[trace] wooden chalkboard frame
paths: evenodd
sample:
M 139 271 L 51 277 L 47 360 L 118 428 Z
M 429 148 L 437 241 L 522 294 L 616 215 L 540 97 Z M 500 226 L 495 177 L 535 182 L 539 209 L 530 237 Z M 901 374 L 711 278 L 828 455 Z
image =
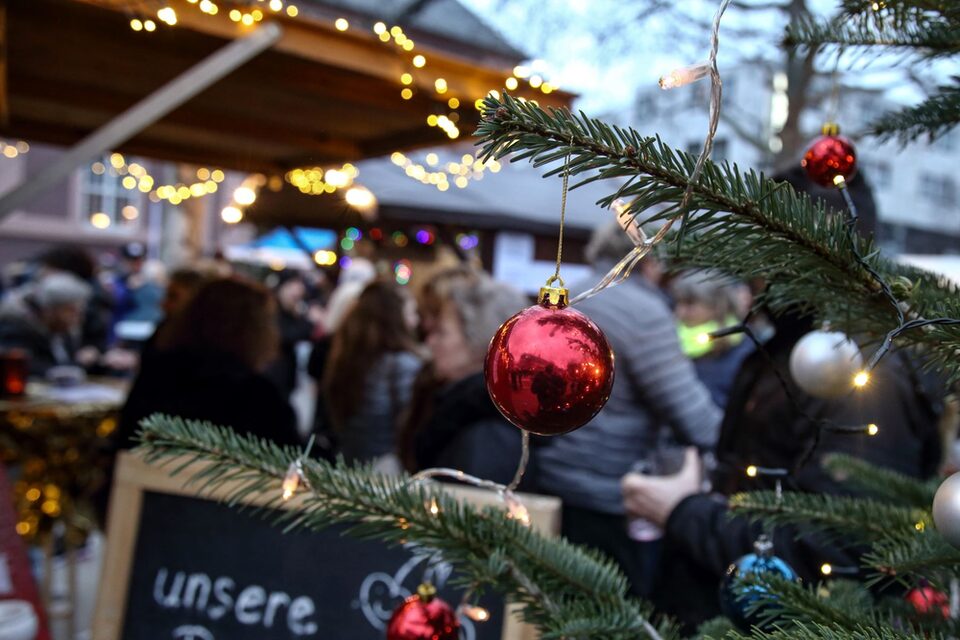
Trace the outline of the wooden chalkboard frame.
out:
M 118 459 L 110 503 L 106 549 L 92 628 L 93 640 L 120 640 L 127 603 L 128 587 L 132 573 L 132 562 L 140 524 L 144 493 L 148 491 L 193 497 L 215 501 L 223 498 L 231 489 L 230 484 L 202 494 L 192 487 L 185 486 L 187 477 L 201 468 L 202 463 L 194 463 L 196 467 L 177 477 L 170 476 L 170 470 L 179 466 L 176 462 L 164 467 L 148 464 L 139 454 L 123 452 Z M 558 535 L 560 527 L 560 500 L 552 497 L 527 494 L 519 494 L 528 510 L 532 526 L 546 535 Z M 450 485 L 445 487 L 446 491 L 463 501 L 479 506 L 500 504 L 499 498 L 492 492 L 475 488 Z M 512 607 L 508 605 L 504 617 L 502 640 L 532 640 L 539 637 L 534 628 L 520 622 L 516 616 L 511 614 Z M 265 505 L 269 499 L 264 495 L 243 501 L 251 505 Z M 298 498 L 294 498 L 288 505 L 294 507 Z

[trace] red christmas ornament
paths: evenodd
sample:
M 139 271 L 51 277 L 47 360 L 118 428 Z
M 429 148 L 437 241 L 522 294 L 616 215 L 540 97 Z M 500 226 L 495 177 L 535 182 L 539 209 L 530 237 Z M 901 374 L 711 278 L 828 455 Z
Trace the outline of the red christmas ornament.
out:
M 807 176 L 814 182 L 823 187 L 834 187 L 836 176 L 843 176 L 844 180 L 848 181 L 857 173 L 856 160 L 856 152 L 851 142 L 846 138 L 839 135 L 839 128 L 836 124 L 828 123 L 823 126 L 823 135 L 815 140 L 807 150 L 801 162 L 801 166 L 805 169 Z
M 503 324 L 492 339 L 485 362 L 485 375 L 488 392 L 500 412 L 517 427 L 541 435 L 557 435 L 580 428 L 596 415 L 609 398 L 614 378 L 614 355 L 603 333 L 587 316 L 569 307 L 566 288 L 542 287 L 538 304 L 519 312 Z
M 906 594 L 905 599 L 913 606 L 917 613 L 923 615 L 940 614 L 945 619 L 949 618 L 950 612 L 949 599 L 947 595 L 929 586 L 923 586 L 912 589 Z
M 436 590 L 431 584 L 422 584 L 418 587 L 417 594 L 406 599 L 394 612 L 387 625 L 387 640 L 458 640 L 460 624 L 452 608 L 444 601 L 436 597 Z

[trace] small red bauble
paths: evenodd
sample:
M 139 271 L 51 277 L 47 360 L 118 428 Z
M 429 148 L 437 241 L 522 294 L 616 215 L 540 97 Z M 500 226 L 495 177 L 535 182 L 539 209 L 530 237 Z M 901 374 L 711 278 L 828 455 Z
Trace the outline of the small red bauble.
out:
M 485 362 L 485 379 L 490 396 L 499 410 L 511 423 L 524 430 L 541 435 L 557 435 L 577 429 L 591 420 L 605 404 L 610 394 L 614 377 L 614 355 L 603 333 L 587 316 L 567 306 L 567 290 L 545 286 L 541 290 L 538 304 L 521 311 L 503 324 L 492 339 Z
M 906 594 L 905 599 L 913 606 L 917 613 L 924 615 L 939 614 L 945 619 L 950 617 L 950 612 L 949 599 L 947 595 L 929 586 L 925 586 L 912 589 Z
M 436 597 L 436 590 L 431 584 L 422 584 L 418 587 L 417 594 L 408 598 L 394 611 L 387 625 L 386 640 L 459 640 L 459 622 L 452 608 L 444 601 Z
M 839 135 L 839 128 L 834 124 L 828 124 L 823 126 L 823 135 L 815 140 L 807 150 L 802 160 L 801 164 L 810 180 L 823 187 L 832 187 L 836 185 L 835 180 L 837 176 L 842 176 L 847 182 L 857 173 L 856 160 L 856 152 L 851 142 L 846 138 Z

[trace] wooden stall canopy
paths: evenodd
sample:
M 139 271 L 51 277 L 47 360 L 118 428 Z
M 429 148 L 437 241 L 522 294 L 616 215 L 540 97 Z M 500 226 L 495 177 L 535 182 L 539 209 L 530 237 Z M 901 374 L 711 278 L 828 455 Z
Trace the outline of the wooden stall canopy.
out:
M 284 30 L 277 44 L 122 144 L 116 151 L 166 160 L 276 175 L 299 166 L 321 166 L 373 157 L 400 150 L 452 142 L 440 128 L 427 126 L 426 116 L 450 112 L 446 102 L 453 96 L 461 100 L 459 129 L 463 138 L 472 132 L 479 116 L 472 103 L 490 90 L 502 88 L 518 59 L 513 49 L 479 52 L 477 45 L 404 27 L 428 62 L 421 70 L 410 65 L 411 54 L 391 42 L 381 42 L 371 28 L 376 21 L 390 19 L 358 12 L 370 3 L 354 2 L 356 12 L 345 12 L 346 0 L 300 0 L 296 17 L 268 12 L 262 24 L 275 20 Z M 0 136 L 71 146 L 230 41 L 260 28 L 234 22 L 227 16 L 231 8 L 254 8 L 258 3 L 221 2 L 218 15 L 208 15 L 186 0 L 169 1 L 178 14 L 176 26 L 161 25 L 152 33 L 134 32 L 128 24 L 143 3 L 125 0 L 0 0 L 3 51 L 0 78 Z M 572 95 L 559 91 L 547 94 L 526 90 L 543 105 L 568 105 Z M 413 75 L 414 98 L 402 100 L 400 75 Z M 347 14 L 351 27 L 345 31 L 335 29 L 334 19 Z M 448 90 L 440 95 L 433 84 L 441 76 Z

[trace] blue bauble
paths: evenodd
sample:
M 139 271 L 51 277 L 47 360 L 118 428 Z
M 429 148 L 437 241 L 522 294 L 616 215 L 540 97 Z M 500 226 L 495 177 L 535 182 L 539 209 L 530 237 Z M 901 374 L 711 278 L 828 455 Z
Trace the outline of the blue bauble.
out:
M 720 602 L 723 613 L 742 631 L 749 632 L 752 626 L 764 628 L 760 621 L 760 611 L 748 615 L 747 611 L 765 590 L 762 586 L 752 586 L 742 589 L 738 595 L 736 585 L 742 576 L 772 574 L 794 581 L 800 580 L 795 572 L 784 560 L 772 554 L 772 544 L 766 536 L 762 536 L 755 544 L 755 551 L 740 558 L 728 568 L 720 589 Z

